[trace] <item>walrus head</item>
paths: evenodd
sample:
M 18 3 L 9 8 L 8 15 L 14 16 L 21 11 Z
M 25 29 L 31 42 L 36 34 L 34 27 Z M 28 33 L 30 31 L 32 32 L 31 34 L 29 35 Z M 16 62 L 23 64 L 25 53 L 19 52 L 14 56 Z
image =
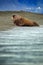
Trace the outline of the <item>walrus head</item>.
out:
M 19 15 L 14 15 L 10 18 L 13 20 L 16 20 L 21 18 L 21 16 Z
M 23 25 L 22 18 L 20 15 L 14 15 L 10 18 L 14 21 L 12 22 L 17 25 L 18 26 L 19 26 Z

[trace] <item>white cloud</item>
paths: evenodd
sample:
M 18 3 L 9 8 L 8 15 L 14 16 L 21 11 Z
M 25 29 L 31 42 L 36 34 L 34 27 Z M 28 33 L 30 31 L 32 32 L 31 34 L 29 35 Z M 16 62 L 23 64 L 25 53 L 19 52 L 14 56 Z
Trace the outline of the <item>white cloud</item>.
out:
M 36 8 L 40 10 L 41 8 L 42 7 L 38 7 Z
M 41 13 L 43 9 L 39 6 L 40 7 L 26 7 L 24 10 L 26 11 L 38 13 Z
M 25 8 L 28 10 L 31 10 L 30 6 L 29 8 Z
M 35 9 L 34 7 L 34 12 L 37 13 L 42 13 L 42 9 L 43 10 L 41 7 L 36 7 Z

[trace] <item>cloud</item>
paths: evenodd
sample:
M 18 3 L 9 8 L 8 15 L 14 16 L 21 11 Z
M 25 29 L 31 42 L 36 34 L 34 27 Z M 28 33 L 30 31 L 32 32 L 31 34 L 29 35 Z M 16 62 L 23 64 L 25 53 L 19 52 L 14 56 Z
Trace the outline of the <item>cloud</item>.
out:
M 26 10 L 31 10 L 30 6 L 29 8 L 26 8 Z
M 25 11 L 32 12 L 39 13 L 43 13 L 43 7 L 42 9 L 39 5 L 39 7 L 29 7 L 25 8 Z
M 42 9 L 39 5 L 39 7 L 36 7 L 35 11 L 36 13 L 43 13 L 43 12 L 42 12 L 43 8 Z
M 40 10 L 42 8 L 40 6 L 36 8 Z

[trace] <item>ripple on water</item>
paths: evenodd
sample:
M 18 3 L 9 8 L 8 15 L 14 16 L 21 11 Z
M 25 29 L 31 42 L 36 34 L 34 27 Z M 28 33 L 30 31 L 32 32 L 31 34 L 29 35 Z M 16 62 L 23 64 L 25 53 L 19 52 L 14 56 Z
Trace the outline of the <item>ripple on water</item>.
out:
M 31 65 L 32 62 L 32 64 L 35 63 L 40 64 L 41 63 L 43 65 L 43 27 L 17 27 L 15 28 L 11 29 L 13 30 L 4 31 L 0 31 L 0 64 L 2 64 L 8 65 L 10 63 L 12 65 L 13 64 L 15 64 L 20 65 L 18 64 L 23 65 L 21 64 L 26 65 L 30 64 Z M 4 63 L 2 63 L 2 62 L 3 62 Z

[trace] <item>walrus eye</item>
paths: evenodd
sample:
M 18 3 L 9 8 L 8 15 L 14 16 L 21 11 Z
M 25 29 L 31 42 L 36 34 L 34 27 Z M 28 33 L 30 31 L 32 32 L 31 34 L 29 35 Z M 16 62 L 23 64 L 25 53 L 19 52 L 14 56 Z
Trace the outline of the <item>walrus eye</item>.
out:
M 13 15 L 13 19 L 15 16 L 17 15 Z

